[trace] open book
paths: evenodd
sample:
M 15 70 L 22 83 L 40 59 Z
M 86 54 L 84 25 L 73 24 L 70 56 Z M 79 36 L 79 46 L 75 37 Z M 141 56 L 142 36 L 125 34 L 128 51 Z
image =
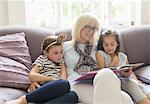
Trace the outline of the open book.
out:
M 97 73 L 99 70 L 97 70 L 95 71 L 87 72 L 86 74 L 82 75 L 76 79 L 74 80 L 76 81 L 89 80 L 93 78 L 94 78 L 94 77 Z
M 137 63 L 133 64 L 127 64 L 115 67 L 108 67 L 111 69 L 116 73 L 120 72 L 121 71 L 129 71 L 130 69 L 134 70 L 134 69 L 143 65 L 145 63 Z
M 129 69 L 134 69 L 138 67 L 143 65 L 145 63 L 137 63 L 135 64 L 128 64 L 116 67 L 110 67 L 108 68 L 112 69 L 113 72 L 117 74 L 118 73 L 120 73 L 120 71 L 129 71 Z M 76 79 L 74 80 L 77 81 L 88 80 L 93 79 L 95 75 L 96 75 L 99 70 L 94 71 L 88 72 L 86 74 L 82 75 Z

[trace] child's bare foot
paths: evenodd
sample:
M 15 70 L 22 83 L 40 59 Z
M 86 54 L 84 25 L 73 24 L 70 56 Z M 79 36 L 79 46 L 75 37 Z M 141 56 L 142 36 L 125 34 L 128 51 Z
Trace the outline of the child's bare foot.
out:
M 27 104 L 27 102 L 25 96 L 23 96 L 17 99 L 6 102 L 3 104 Z

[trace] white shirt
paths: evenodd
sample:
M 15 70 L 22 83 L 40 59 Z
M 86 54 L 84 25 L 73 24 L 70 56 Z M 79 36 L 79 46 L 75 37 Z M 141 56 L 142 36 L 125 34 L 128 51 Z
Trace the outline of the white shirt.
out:
M 65 42 L 64 45 L 64 60 L 67 67 L 68 76 L 68 80 L 71 81 L 72 81 L 78 77 L 81 76 L 76 72 L 74 70 L 74 68 L 78 61 L 80 56 L 79 55 L 75 50 L 73 45 L 72 42 L 73 41 L 67 41 L 69 42 Z M 96 60 L 95 56 L 96 54 L 97 49 L 97 45 L 96 42 L 93 46 L 91 53 L 91 56 L 94 57 L 92 58 Z M 81 49 L 83 52 L 86 44 L 79 44 L 80 49 Z

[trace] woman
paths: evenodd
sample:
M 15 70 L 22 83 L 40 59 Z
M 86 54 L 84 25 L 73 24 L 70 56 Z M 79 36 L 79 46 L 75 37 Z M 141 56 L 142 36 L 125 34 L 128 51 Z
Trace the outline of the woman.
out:
M 96 52 L 96 48 L 97 44 L 94 40 L 96 39 L 96 34 L 99 34 L 99 23 L 97 19 L 95 17 L 88 14 L 84 14 L 78 18 L 73 29 L 72 33 L 73 39 L 70 41 L 65 43 L 64 48 L 65 46 L 64 55 L 65 63 L 67 67 L 68 73 L 68 79 L 70 82 L 74 91 L 76 92 L 78 96 L 80 101 L 84 103 L 95 104 L 133 104 L 133 103 L 130 97 L 125 92 L 121 91 L 120 85 L 120 81 L 114 73 L 109 69 L 100 70 L 95 77 L 93 81 L 89 81 L 75 82 L 74 80 L 82 74 L 88 72 L 88 71 L 97 70 L 98 68 L 95 56 Z M 89 96 L 86 96 L 87 92 Z

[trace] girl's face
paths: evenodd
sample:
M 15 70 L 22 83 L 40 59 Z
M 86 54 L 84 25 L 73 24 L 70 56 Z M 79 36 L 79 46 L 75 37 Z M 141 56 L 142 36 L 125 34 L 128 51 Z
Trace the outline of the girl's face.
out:
M 103 47 L 105 52 L 109 54 L 114 54 L 117 48 L 118 44 L 116 40 L 115 41 L 115 37 L 111 36 L 107 36 L 103 38 Z
M 92 22 L 84 26 L 81 30 L 80 34 L 80 38 L 79 42 L 82 43 L 90 42 L 93 41 L 93 37 L 95 32 L 99 30 L 98 29 L 96 26 L 96 23 L 92 21 L 90 21 Z
M 54 62 L 59 63 L 63 58 L 63 46 L 61 45 L 52 45 L 49 49 L 45 54 L 49 60 L 53 61 Z

